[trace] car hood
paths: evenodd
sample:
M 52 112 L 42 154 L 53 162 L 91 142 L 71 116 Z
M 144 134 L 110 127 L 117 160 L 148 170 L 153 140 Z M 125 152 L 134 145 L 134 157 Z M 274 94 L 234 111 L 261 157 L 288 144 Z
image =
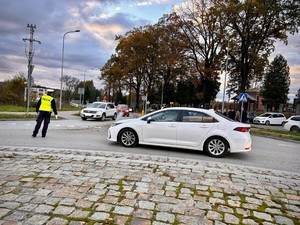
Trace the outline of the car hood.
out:
M 133 121 L 138 120 L 136 119 L 120 119 L 122 120 L 117 120 L 115 123 L 121 124 Z
M 90 108 L 88 107 L 81 110 L 90 110 L 97 111 L 102 110 L 104 109 L 98 108 Z
M 263 117 L 257 116 L 253 118 L 258 119 L 265 119 L 269 117 Z

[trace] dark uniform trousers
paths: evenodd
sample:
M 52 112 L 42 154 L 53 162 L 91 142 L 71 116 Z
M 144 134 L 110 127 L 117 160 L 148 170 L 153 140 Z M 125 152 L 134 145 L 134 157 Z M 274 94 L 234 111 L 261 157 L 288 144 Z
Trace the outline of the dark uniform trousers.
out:
M 38 132 L 40 128 L 43 121 L 44 121 L 42 132 L 42 137 L 45 137 L 47 132 L 48 126 L 50 122 L 51 112 L 43 111 L 39 111 L 39 114 L 36 121 L 37 122 L 35 128 L 33 132 L 33 135 L 37 135 Z

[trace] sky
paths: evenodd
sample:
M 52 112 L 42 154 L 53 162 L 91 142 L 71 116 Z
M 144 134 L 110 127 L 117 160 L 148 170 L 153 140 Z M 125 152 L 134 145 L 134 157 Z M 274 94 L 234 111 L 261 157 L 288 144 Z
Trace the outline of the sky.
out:
M 23 42 L 24 38 L 30 39 L 29 29 L 26 24 L 32 24 L 36 26 L 33 37 L 37 41 L 33 45 L 34 52 L 33 61 L 34 69 L 32 74 L 35 84 L 59 89 L 62 63 L 63 36 L 66 34 L 64 40 L 64 70 L 63 74 L 78 78 L 80 80 L 93 80 L 96 88 L 100 89 L 103 83 L 97 78 L 100 74 L 99 70 L 115 51 L 116 44 L 115 36 L 124 34 L 133 28 L 156 23 L 163 15 L 171 12 L 173 7 L 182 4 L 185 0 L 0 0 L 1 5 L 0 12 L 0 81 L 12 79 L 16 74 L 21 73 L 27 76 L 27 70 L 28 60 L 25 53 L 29 48 L 29 41 Z M 290 37 L 288 46 L 277 42 L 275 52 L 271 55 L 270 60 L 280 53 L 285 57 L 290 67 L 290 75 L 291 81 L 289 97 L 292 100 L 300 87 L 300 33 Z M 222 84 L 216 99 L 222 100 L 223 92 L 224 75 L 220 75 Z M 75 30 L 81 30 L 77 33 L 65 33 Z

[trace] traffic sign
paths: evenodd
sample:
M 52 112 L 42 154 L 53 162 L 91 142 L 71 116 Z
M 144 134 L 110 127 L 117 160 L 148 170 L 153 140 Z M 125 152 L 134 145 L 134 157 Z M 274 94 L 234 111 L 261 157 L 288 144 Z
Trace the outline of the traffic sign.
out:
M 239 102 L 244 102 L 244 103 L 248 101 L 248 94 L 246 93 L 240 93 L 239 98 Z

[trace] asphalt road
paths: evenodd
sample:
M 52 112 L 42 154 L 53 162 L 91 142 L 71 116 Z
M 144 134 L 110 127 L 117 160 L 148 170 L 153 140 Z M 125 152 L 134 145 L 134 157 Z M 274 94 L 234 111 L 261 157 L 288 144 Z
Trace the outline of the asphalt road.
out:
M 107 129 L 113 121 L 109 119 L 105 121 L 83 121 L 79 118 L 73 116 L 66 120 L 51 120 L 49 127 L 48 133 L 46 138 L 42 138 L 40 134 L 35 138 L 31 137 L 32 131 L 35 125 L 35 121 L 0 121 L 0 146 L 14 146 L 40 148 L 67 149 L 94 150 L 114 152 L 126 152 L 158 156 L 169 156 L 207 161 L 228 163 L 248 166 L 259 167 L 269 169 L 274 169 L 282 171 L 300 172 L 300 143 L 261 137 L 256 136 L 252 136 L 253 142 L 252 151 L 245 153 L 239 153 L 231 154 L 224 158 L 219 159 L 209 157 L 201 152 L 180 149 L 146 146 L 139 146 L 135 148 L 124 148 L 119 144 L 110 142 L 106 139 L 107 133 Z

